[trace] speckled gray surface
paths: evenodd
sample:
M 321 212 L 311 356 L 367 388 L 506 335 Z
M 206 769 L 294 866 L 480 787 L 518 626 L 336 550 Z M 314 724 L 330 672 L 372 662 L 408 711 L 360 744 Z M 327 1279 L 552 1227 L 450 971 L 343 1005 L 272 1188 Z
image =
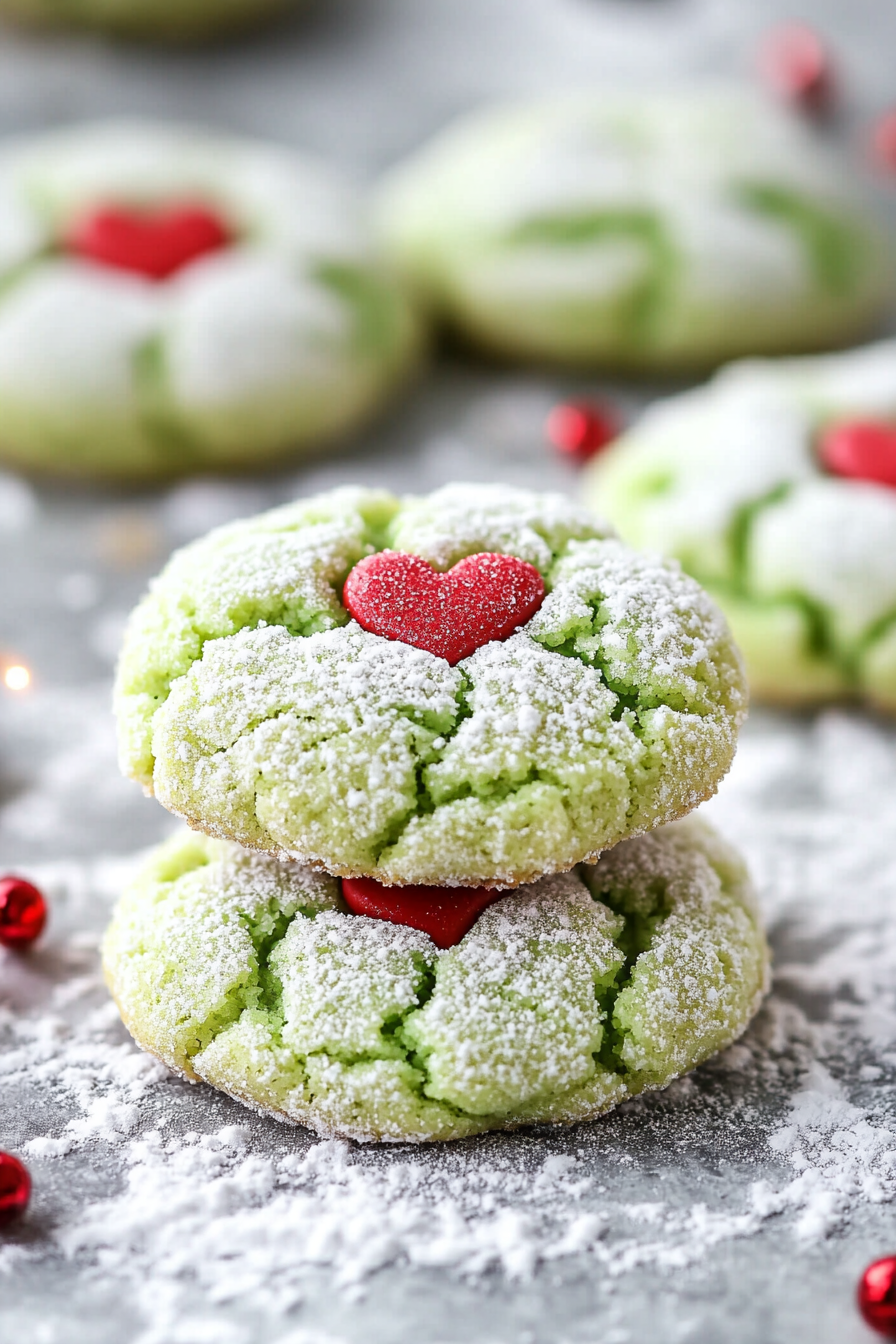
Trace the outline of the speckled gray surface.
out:
M 143 1067 L 108 1012 L 96 974 L 96 937 L 134 850 L 168 833 L 172 819 L 117 776 L 108 710 L 109 674 L 123 616 L 170 547 L 225 518 L 351 477 L 414 490 L 459 476 L 574 489 L 574 474 L 543 451 L 540 422 L 564 382 L 448 360 L 401 407 L 341 456 L 257 482 L 192 483 L 140 496 L 39 485 L 30 496 L 0 477 L 0 657 L 29 663 L 34 687 L 20 696 L 0 689 L 0 869 L 33 871 L 54 897 L 51 933 L 29 959 L 0 954 L 0 1146 L 24 1151 L 36 1181 L 29 1217 L 0 1236 L 0 1339 L 67 1344 L 630 1344 L 643 1339 L 744 1344 L 856 1344 L 871 1337 L 853 1309 L 853 1280 L 866 1260 L 896 1246 L 896 737 L 891 726 L 837 710 L 812 720 L 754 714 L 733 771 L 709 815 L 751 858 L 772 930 L 778 971 L 773 997 L 743 1044 L 666 1095 L 565 1134 L 530 1133 L 429 1150 L 336 1149 Z M 0 131 L 107 112 L 178 115 L 303 143 L 370 175 L 456 111 L 491 93 L 548 89 L 605 77 L 644 79 L 743 69 L 756 32 L 786 7 L 755 0 L 321 0 L 309 13 L 241 47 L 188 56 L 5 34 L 0 45 Z M 838 135 L 853 138 L 865 115 L 895 98 L 896 9 L 874 0 L 803 4 L 835 37 L 850 95 Z M 613 389 L 632 412 L 644 393 Z

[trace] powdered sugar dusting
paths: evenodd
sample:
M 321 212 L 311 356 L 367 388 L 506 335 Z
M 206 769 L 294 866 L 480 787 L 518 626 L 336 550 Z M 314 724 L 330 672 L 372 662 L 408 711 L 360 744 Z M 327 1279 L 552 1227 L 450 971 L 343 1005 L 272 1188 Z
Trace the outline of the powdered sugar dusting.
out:
M 830 298 L 829 278 L 816 260 L 793 216 L 836 218 L 858 263 L 850 282 L 835 291 L 844 312 L 872 313 L 880 301 L 873 288 L 881 283 L 873 228 L 858 207 L 859 196 L 844 167 L 830 160 L 804 125 L 738 86 L 698 86 L 691 79 L 685 89 L 587 94 L 476 111 L 448 128 L 388 176 L 380 198 L 381 229 L 396 258 L 428 296 L 462 328 L 498 350 L 596 364 L 615 357 L 637 369 L 679 361 L 710 364 L 745 350 L 781 347 L 786 331 L 796 347 L 830 318 L 819 298 Z M 623 300 L 640 297 L 639 320 L 633 320 Z M 562 324 L 554 315 L 565 306 L 580 319 Z
M 601 1114 L 627 1096 L 660 1087 L 741 1035 L 766 989 L 766 952 L 740 859 L 712 830 L 693 819 L 620 847 L 596 866 L 525 886 L 484 911 L 458 945 L 440 951 L 421 930 L 356 916 L 341 909 L 334 880 L 183 831 L 155 853 L 120 902 L 104 942 L 104 968 L 124 1021 L 140 1044 L 186 1077 L 203 1080 L 258 1109 L 307 1124 L 326 1137 L 397 1141 L 453 1138 L 535 1122 L 569 1123 Z
M 604 523 L 559 496 L 462 484 L 403 500 L 364 489 L 320 495 L 219 530 L 175 555 L 130 620 L 120 664 L 116 699 L 123 768 L 189 823 L 276 855 L 287 855 L 338 874 L 409 884 L 515 885 L 570 866 L 627 836 L 683 814 L 712 792 L 730 761 L 746 701 L 740 659 L 716 610 L 676 564 L 641 558 L 607 536 Z M 439 566 L 451 566 L 478 552 L 499 552 L 543 569 L 548 598 L 529 622 L 505 640 L 506 628 L 448 669 L 444 642 L 414 641 L 402 612 L 361 631 L 340 602 L 347 574 L 355 596 L 367 581 L 353 568 L 367 552 L 406 551 Z
M 753 683 L 770 699 L 862 694 L 887 711 L 894 703 L 896 632 L 896 492 L 880 482 L 825 474 L 819 447 L 827 426 L 865 420 L 889 422 L 896 411 L 896 342 L 889 340 L 847 354 L 776 361 L 749 360 L 727 367 L 704 387 L 653 405 L 638 426 L 590 468 L 590 497 L 613 518 L 628 542 L 678 556 L 688 570 L 716 591 L 747 657 Z M 806 671 L 816 661 L 824 676 L 818 681 Z M 781 614 L 797 634 L 782 636 Z M 810 636 L 808 611 L 816 623 Z
M 537 1133 L 475 1139 L 450 1148 L 366 1150 L 289 1131 L 177 1081 L 125 1042 L 97 981 L 95 947 L 84 927 L 99 927 L 130 861 L 70 862 L 32 871 L 54 897 L 54 929 L 46 952 L 26 963 L 4 957 L 5 1091 L 18 1090 L 30 1119 L 20 1138 L 35 1177 L 38 1207 L 58 1170 L 79 1184 L 79 1205 L 45 1228 L 50 1248 L 73 1266 L 95 1266 L 132 1299 L 144 1325 L 139 1344 L 212 1339 L 249 1344 L 262 1326 L 276 1344 L 361 1341 L 364 1325 L 338 1326 L 358 1294 L 377 1295 L 395 1274 L 460 1276 L 475 1293 L 505 1275 L 521 1294 L 533 1274 L 544 1295 L 556 1273 L 581 1265 L 601 1303 L 613 1304 L 612 1285 L 641 1269 L 699 1278 L 713 1266 L 713 1249 L 744 1238 L 768 1238 L 795 1262 L 854 1223 L 858 1231 L 896 1192 L 893 1073 L 896 1062 L 896 863 L 891 850 L 896 817 L 896 755 L 892 733 L 858 717 L 830 714 L 813 725 L 768 718 L 750 725 L 730 778 L 709 810 L 717 825 L 748 852 L 777 944 L 776 989 L 751 1031 L 717 1061 L 668 1090 L 563 1136 Z M 23 1267 L 46 1246 L 28 1239 L 4 1242 L 2 1264 Z M 85 1161 L 110 1173 L 104 1182 L 84 1182 Z M 317 1285 L 330 1284 L 324 1306 Z

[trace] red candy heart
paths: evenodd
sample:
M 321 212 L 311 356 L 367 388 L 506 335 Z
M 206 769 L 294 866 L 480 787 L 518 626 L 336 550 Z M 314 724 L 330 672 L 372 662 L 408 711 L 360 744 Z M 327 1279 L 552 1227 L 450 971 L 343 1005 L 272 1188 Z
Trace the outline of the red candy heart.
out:
M 164 280 L 203 255 L 222 249 L 233 240 L 230 230 L 217 214 L 203 205 L 179 204 L 152 211 L 142 211 L 133 208 L 106 206 L 89 211 L 74 221 L 64 240 L 69 252 L 96 263 L 113 268 L 137 273 L 157 281 Z
M 391 640 L 400 641 L 428 651 L 454 665 L 491 640 L 503 640 L 535 614 L 545 597 L 543 578 L 534 566 L 513 556 L 489 553 L 468 556 L 445 573 L 436 572 L 421 556 L 387 551 L 363 559 L 349 574 L 344 587 L 343 604 L 363 628 Z
M 819 455 L 823 465 L 832 473 L 841 476 L 896 488 L 896 424 L 877 421 L 860 421 L 856 420 L 832 425 L 823 434 L 819 448 Z
M 369 878 L 342 879 L 343 898 L 353 913 L 414 928 L 428 934 L 438 948 L 447 949 L 459 943 L 485 909 L 507 893 L 487 888 L 443 888 L 427 886 L 406 886 L 386 887 Z
M 45 900 L 38 888 L 21 878 L 10 876 L 0 878 L 0 945 L 12 947 L 24 947 L 37 939 L 44 928 L 47 914 Z

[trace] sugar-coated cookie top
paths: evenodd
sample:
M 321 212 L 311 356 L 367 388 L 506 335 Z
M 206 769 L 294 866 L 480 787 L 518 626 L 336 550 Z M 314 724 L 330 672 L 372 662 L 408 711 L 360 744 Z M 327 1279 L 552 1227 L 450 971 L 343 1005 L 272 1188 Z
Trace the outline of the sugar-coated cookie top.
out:
M 658 404 L 592 468 L 587 490 L 592 500 L 614 518 L 629 541 L 671 553 L 704 582 L 760 602 L 801 601 L 814 611 L 833 655 L 846 661 L 888 637 L 896 626 L 896 487 L 866 479 L 846 478 L 825 468 L 821 447 L 823 436 L 838 426 L 861 422 L 893 427 L 893 467 L 896 471 L 896 342 L 888 341 L 843 355 L 774 362 L 747 362 L 729 367 L 704 387 Z M 896 664 L 891 674 L 896 698 Z
M 598 1113 L 634 1092 L 662 1085 L 724 1045 L 743 1030 L 766 985 L 766 949 L 747 874 L 739 857 L 702 822 L 691 820 L 620 846 L 594 866 L 547 878 L 508 895 L 485 911 L 457 947 L 440 952 L 423 932 L 345 913 L 336 880 L 195 835 L 176 836 L 156 854 L 120 903 L 103 949 L 107 976 L 127 1024 L 142 1044 L 188 1075 L 204 1079 L 263 1109 L 355 1138 L 447 1138 L 529 1119 L 569 1121 Z
M 715 314 L 737 311 L 745 333 L 740 348 L 772 348 L 777 324 L 798 345 L 796 322 L 802 312 L 802 341 L 813 344 L 812 319 L 827 322 L 837 305 L 848 326 L 852 305 L 878 311 L 886 301 L 885 247 L 855 184 L 806 125 L 738 85 L 713 84 L 686 89 L 573 95 L 473 112 L 388 175 L 379 205 L 382 233 L 412 277 L 459 322 L 478 327 L 484 338 L 513 344 L 512 316 L 524 324 L 538 310 L 543 353 L 569 357 L 591 351 L 586 332 L 575 334 L 577 304 L 598 303 L 601 323 L 613 339 L 592 349 L 647 361 L 652 353 L 712 356 L 714 343 L 723 353 L 738 344 L 738 334 L 720 326 Z
M 368 875 L 387 882 L 508 886 L 568 867 L 622 839 L 685 813 L 712 792 L 730 762 L 746 699 L 741 663 L 719 612 L 677 564 L 629 552 L 596 517 L 559 496 L 541 496 L 503 486 L 454 485 L 419 499 L 351 488 L 304 500 L 219 530 L 175 555 L 129 621 L 115 694 L 123 769 L 195 826 L 280 856 L 291 856 L 341 875 Z M 383 549 L 415 553 L 443 571 L 468 555 L 496 551 L 526 560 L 542 573 L 547 595 L 534 617 L 503 642 L 488 642 L 454 666 L 428 652 L 363 630 L 341 604 L 344 581 L 358 560 Z
M 295 379 L 333 380 L 346 356 L 378 341 L 386 348 L 376 357 L 387 362 L 396 336 L 389 337 L 390 307 L 395 301 L 373 255 L 366 223 L 355 193 L 321 166 L 287 149 L 171 125 L 124 121 L 101 123 L 5 143 L 0 160 L 0 395 L 20 399 L 51 394 L 90 405 L 100 399 L 121 407 L 148 397 L 146 365 L 164 369 L 168 393 L 176 404 L 199 406 L 265 393 Z M 62 241 L 81 212 L 107 206 L 149 210 L 187 203 L 214 209 L 233 235 L 233 245 L 197 259 L 160 284 L 68 254 Z

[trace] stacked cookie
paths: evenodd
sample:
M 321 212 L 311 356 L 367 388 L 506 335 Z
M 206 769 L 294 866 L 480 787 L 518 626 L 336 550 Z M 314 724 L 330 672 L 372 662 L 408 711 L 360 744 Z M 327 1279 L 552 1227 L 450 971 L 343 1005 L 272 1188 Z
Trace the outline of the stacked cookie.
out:
M 714 791 L 732 758 L 747 695 L 739 655 L 715 606 L 677 564 L 632 553 L 595 517 L 562 499 L 506 489 L 454 486 L 422 499 L 348 488 L 217 530 L 175 556 L 131 618 L 119 670 L 116 698 L 123 768 L 192 827 L 158 851 L 120 903 L 104 946 L 108 981 L 134 1038 L 186 1077 L 205 1080 L 263 1111 L 356 1139 L 437 1139 L 534 1122 L 568 1122 L 597 1115 L 625 1097 L 664 1084 L 738 1036 L 765 990 L 767 951 L 743 865 L 707 826 L 683 817 Z

